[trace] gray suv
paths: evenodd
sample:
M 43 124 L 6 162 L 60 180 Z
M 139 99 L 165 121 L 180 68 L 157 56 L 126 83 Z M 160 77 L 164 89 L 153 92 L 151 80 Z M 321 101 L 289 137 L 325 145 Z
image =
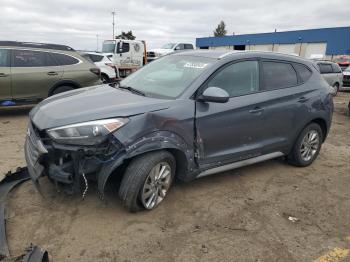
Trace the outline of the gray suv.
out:
M 69 193 L 81 192 L 85 195 L 89 183 L 97 182 L 99 192 L 103 195 L 106 183 L 115 175 L 121 178 L 119 194 L 123 204 L 130 211 L 155 208 L 165 197 L 174 179 L 185 181 L 283 156 L 292 164 L 301 167 L 310 165 L 317 157 L 330 128 L 333 109 L 331 88 L 323 79 L 313 62 L 298 57 L 266 52 L 223 52 L 202 50 L 168 55 L 147 65 L 122 81 L 115 88 L 108 85 L 80 89 L 51 97 L 43 101 L 31 111 L 25 146 L 25 155 L 29 172 L 35 185 L 39 187 L 39 178 L 45 176 Z
M 9 41 L 0 41 L 0 105 L 14 105 L 30 103 L 35 103 L 49 96 L 78 88 L 101 84 L 100 77 L 100 70 L 92 63 L 81 56 L 69 46 L 52 44 L 32 43 Z

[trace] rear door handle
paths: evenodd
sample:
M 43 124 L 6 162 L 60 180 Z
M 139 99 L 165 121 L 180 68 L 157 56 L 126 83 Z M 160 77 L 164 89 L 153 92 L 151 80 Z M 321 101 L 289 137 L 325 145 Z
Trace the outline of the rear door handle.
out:
M 249 109 L 249 113 L 255 114 L 262 113 L 264 110 L 264 108 L 256 107 L 254 109 L 250 110 Z
M 58 73 L 53 71 L 49 72 L 48 71 L 47 75 L 52 76 L 58 75 Z
M 5 77 L 9 76 L 9 74 L 1 73 L 0 72 L 0 77 Z
M 300 97 L 298 101 L 298 102 L 303 103 L 309 100 L 309 98 L 304 97 Z

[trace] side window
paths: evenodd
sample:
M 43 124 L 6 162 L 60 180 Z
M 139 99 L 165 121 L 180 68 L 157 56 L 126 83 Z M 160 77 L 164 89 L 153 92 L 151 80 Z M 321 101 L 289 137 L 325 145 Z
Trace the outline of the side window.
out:
M 192 44 L 185 44 L 185 49 L 194 49 Z
M 294 69 L 291 64 L 282 62 L 278 62 L 264 61 L 263 63 L 262 61 L 263 85 L 263 89 L 266 90 L 272 90 L 282 88 L 289 87 L 297 85 L 298 81 L 297 79 L 297 75 Z
M 323 74 L 328 74 L 333 72 L 333 70 L 331 64 L 330 64 L 320 63 L 322 64 L 318 64 L 320 69 L 320 73 Z
M 121 42 L 123 43 L 119 42 L 118 41 L 117 48 L 117 53 L 126 53 L 130 51 L 130 45 L 129 43 Z M 121 49 L 123 50 L 120 50 Z
M 332 63 L 333 72 L 336 73 L 342 73 L 342 71 L 339 65 L 334 63 L 333 65 Z
M 8 49 L 0 49 L 0 67 L 6 67 L 10 66 L 9 59 L 9 53 L 10 53 Z
M 243 62 L 238 62 L 225 67 L 214 76 L 208 83 L 207 87 L 219 87 L 227 91 L 230 97 L 245 95 L 259 91 L 259 66 L 258 61 L 241 61 Z
M 103 56 L 91 54 L 89 55 L 91 60 L 94 62 L 100 62 L 103 58 Z
M 51 54 L 47 52 L 34 51 L 28 50 L 13 50 L 13 62 L 12 66 L 15 67 L 38 67 L 55 66 L 56 64 L 55 60 L 53 59 Z
M 299 76 L 302 83 L 304 83 L 311 77 L 312 73 L 310 69 L 305 66 L 304 65 L 295 63 L 294 65 L 293 63 L 293 65 Z
M 185 48 L 184 44 L 178 44 L 175 48 L 175 50 L 184 50 Z
M 58 53 L 53 53 L 51 54 L 59 66 L 60 65 L 69 65 L 78 64 L 79 62 L 79 60 L 70 56 Z

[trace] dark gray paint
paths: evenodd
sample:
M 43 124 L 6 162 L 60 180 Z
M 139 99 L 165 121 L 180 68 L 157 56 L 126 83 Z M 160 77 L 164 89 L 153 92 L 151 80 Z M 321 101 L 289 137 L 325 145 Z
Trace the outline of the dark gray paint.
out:
M 43 130 L 54 127 L 92 120 L 116 117 L 129 117 L 130 121 L 123 127 L 115 132 L 114 136 L 122 146 L 120 153 L 117 158 L 103 165 L 97 176 L 100 191 L 103 191 L 104 186 L 110 174 L 126 160 L 143 153 L 161 149 L 176 150 L 181 157 L 181 172 L 177 175 L 184 180 L 190 180 L 196 177 L 201 171 L 222 165 L 275 152 L 289 153 L 299 132 L 311 121 L 319 121 L 324 127 L 326 135 L 330 127 L 333 107 L 330 88 L 322 79 L 318 71 L 310 61 L 293 56 L 264 52 L 237 52 L 226 55 L 222 52 L 202 51 L 187 51 L 189 52 L 175 54 L 183 57 L 188 55 L 210 57 L 217 60 L 202 73 L 183 93 L 178 99 L 170 100 L 148 98 L 106 86 L 81 89 L 49 98 L 38 105 L 30 114 L 32 121 L 39 129 Z M 269 91 L 264 91 L 243 96 L 230 98 L 227 103 L 219 103 L 196 101 L 203 90 L 203 85 L 211 75 L 225 64 L 246 59 L 263 59 L 287 61 L 301 63 L 309 67 L 313 74 L 307 82 L 297 86 Z M 69 147 L 69 150 L 76 151 L 81 147 Z

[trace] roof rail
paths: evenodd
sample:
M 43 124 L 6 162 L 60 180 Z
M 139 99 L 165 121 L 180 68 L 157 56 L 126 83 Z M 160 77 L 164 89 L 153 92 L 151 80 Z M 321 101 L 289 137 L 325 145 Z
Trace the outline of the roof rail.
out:
M 0 41 L 0 46 L 6 46 L 25 47 L 34 48 L 51 49 L 58 50 L 71 51 L 75 51 L 74 49 L 68 46 L 56 44 L 39 43 L 31 42 L 27 42 L 9 41 Z

